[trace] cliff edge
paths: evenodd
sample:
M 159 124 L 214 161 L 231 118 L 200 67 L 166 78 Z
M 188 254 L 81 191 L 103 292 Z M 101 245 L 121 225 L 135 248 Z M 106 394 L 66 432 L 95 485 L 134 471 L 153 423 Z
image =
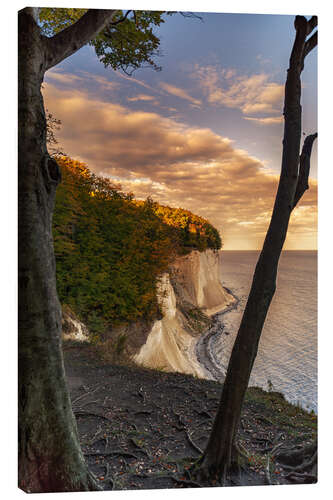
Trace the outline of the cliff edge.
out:
M 163 317 L 154 322 L 145 342 L 140 349 L 132 358 L 136 364 L 151 368 L 190 374 L 203 378 L 206 374 L 195 356 L 195 345 L 199 337 L 210 323 L 209 317 L 227 307 L 234 302 L 234 298 L 224 289 L 221 283 L 221 265 L 218 253 L 210 249 L 204 252 L 194 251 L 187 255 L 177 258 L 171 267 L 170 272 L 163 274 L 159 282 L 157 294 Z
M 207 378 L 207 372 L 197 359 L 195 347 L 199 338 L 208 328 L 211 324 L 211 316 L 230 306 L 236 300 L 223 287 L 221 283 L 222 269 L 218 251 L 208 250 L 203 252 L 193 251 L 186 255 L 177 257 L 167 272 L 160 277 L 157 286 L 157 297 L 162 315 L 154 320 L 142 320 L 126 324 L 106 332 L 98 345 L 98 349 L 102 357 L 109 361 L 122 364 L 134 364 L 149 368 L 170 372 L 177 372 L 193 375 L 202 378 Z M 63 308 L 63 339 L 90 343 L 93 339 L 85 325 L 69 310 Z

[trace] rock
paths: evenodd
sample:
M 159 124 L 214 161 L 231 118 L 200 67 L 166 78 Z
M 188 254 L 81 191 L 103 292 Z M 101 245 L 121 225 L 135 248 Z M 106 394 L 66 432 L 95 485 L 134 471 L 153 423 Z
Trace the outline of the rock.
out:
M 63 340 L 69 340 L 81 342 L 89 342 L 90 338 L 89 337 L 89 331 L 87 327 L 77 318 L 75 314 L 68 306 L 64 306 L 62 312 L 62 336 Z

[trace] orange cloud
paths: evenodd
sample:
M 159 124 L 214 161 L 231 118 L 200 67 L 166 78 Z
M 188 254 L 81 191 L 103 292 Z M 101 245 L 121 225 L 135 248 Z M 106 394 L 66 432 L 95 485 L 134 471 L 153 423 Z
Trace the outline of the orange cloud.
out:
M 137 197 L 144 198 L 150 196 L 165 204 L 187 208 L 209 219 L 221 232 L 226 248 L 260 248 L 269 222 L 278 182 L 278 176 L 268 172 L 260 160 L 251 156 L 245 151 L 235 148 L 231 140 L 215 133 L 207 128 L 195 128 L 155 113 L 134 112 L 124 106 L 91 98 L 82 91 L 59 90 L 54 85 L 45 84 L 44 94 L 47 107 L 63 124 L 59 138 L 63 149 L 71 156 L 86 163 L 94 172 L 109 176 L 122 184 L 124 191 L 132 191 Z M 292 216 L 287 247 L 298 248 L 314 246 L 316 241 L 317 183 L 311 180 L 310 187 Z
M 281 112 L 284 92 L 284 86 L 269 81 L 269 75 L 263 73 L 250 76 L 242 75 L 237 75 L 237 71 L 230 69 L 220 69 L 214 66 L 204 66 L 195 65 L 194 71 L 192 76 L 198 81 L 206 96 L 209 103 L 239 109 L 245 114 L 272 113 Z
M 49 80 L 67 85 L 71 85 L 79 83 L 83 84 L 87 84 L 89 81 L 93 81 L 94 83 L 99 85 L 101 89 L 108 90 L 114 90 L 119 88 L 119 84 L 106 78 L 102 76 L 92 74 L 81 70 L 79 75 L 77 74 L 65 73 L 61 71 L 56 68 L 52 68 L 46 75 L 46 79 Z
M 129 97 L 127 100 L 132 102 L 139 101 L 154 101 L 155 99 L 155 97 L 148 95 L 143 94 L 139 94 L 139 95 L 133 97 Z
M 72 85 L 70 84 L 76 83 L 83 80 L 83 78 L 78 76 L 78 75 L 67 73 L 63 73 L 55 69 L 53 69 L 47 72 L 47 78 L 67 85 Z
M 160 86 L 163 90 L 172 95 L 174 95 L 182 99 L 184 99 L 191 102 L 195 107 L 200 107 L 202 103 L 201 100 L 194 98 L 188 94 L 185 90 L 170 84 L 161 81 Z
M 266 117 L 262 118 L 254 117 L 250 117 L 244 116 L 244 119 L 256 122 L 257 123 L 264 125 L 277 124 L 279 124 L 283 122 L 283 116 L 281 115 L 282 116 L 272 117 Z

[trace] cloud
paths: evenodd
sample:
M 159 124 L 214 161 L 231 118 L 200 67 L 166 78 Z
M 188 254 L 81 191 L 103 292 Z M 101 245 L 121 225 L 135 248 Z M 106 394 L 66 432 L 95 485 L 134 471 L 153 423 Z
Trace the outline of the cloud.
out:
M 239 75 L 234 69 L 221 69 L 215 66 L 203 66 L 195 65 L 193 76 L 199 83 L 207 99 L 210 104 L 224 106 L 241 110 L 243 114 L 274 113 L 281 113 L 284 91 L 284 86 L 270 81 L 269 75 L 262 73 L 249 76 L 245 75 Z
M 46 80 L 50 79 L 59 83 L 67 85 L 72 85 L 73 83 L 82 82 L 83 78 L 75 74 L 69 73 L 65 73 L 61 72 L 56 69 L 51 69 L 53 70 L 49 70 L 46 74 Z
M 85 71 L 80 71 L 79 74 L 75 74 L 63 72 L 57 68 L 53 68 L 46 73 L 46 82 L 50 80 L 54 82 L 55 84 L 59 83 L 64 85 L 73 88 L 73 86 L 85 88 L 89 83 L 93 82 L 95 87 L 97 83 L 101 90 L 111 90 L 113 91 L 119 88 L 119 84 L 104 77 L 99 75 L 95 75 Z
M 161 107 L 160 102 L 153 96 L 142 94 L 138 94 L 140 95 L 129 97 L 127 97 L 127 101 L 129 102 L 144 103 L 148 103 L 153 106 L 157 107 Z
M 119 84 L 113 81 L 109 81 L 107 78 L 100 76 L 96 75 L 92 75 L 84 71 L 84 75 L 94 81 L 94 83 L 98 83 L 103 89 L 110 90 L 114 90 L 119 88 Z
M 155 97 L 148 95 L 143 94 L 139 94 L 139 95 L 131 97 L 128 97 L 127 100 L 132 102 L 139 101 L 154 101 L 155 99 Z
M 115 74 L 117 78 L 123 79 L 135 84 L 143 87 L 151 91 L 156 92 L 156 89 L 155 89 L 151 86 L 145 82 L 136 78 L 135 78 L 132 76 L 124 75 L 126 74 L 119 72 L 121 71 L 116 71 Z
M 258 54 L 256 57 L 256 58 L 260 63 L 261 64 L 269 64 L 271 63 L 271 59 L 267 58 L 265 58 L 262 54 Z
M 258 248 L 262 243 L 273 206 L 279 176 L 268 172 L 260 160 L 237 148 L 229 138 L 217 134 L 208 128 L 192 127 L 158 114 L 132 110 L 120 105 L 93 98 L 81 90 L 60 89 L 49 83 L 44 88 L 45 101 L 49 110 L 63 123 L 59 138 L 62 147 L 71 156 L 86 163 L 94 172 L 109 176 L 122 184 L 124 191 L 132 191 L 138 197 L 145 198 L 150 195 L 161 203 L 186 208 L 209 219 L 221 232 L 226 248 L 236 247 Z M 310 188 L 303 197 L 300 208 L 295 209 L 290 227 L 289 245 L 302 246 L 302 236 L 313 243 L 316 235 L 317 197 L 317 184 L 311 180 Z
M 188 94 L 185 90 L 170 84 L 164 82 L 160 82 L 160 86 L 163 90 L 172 95 L 174 95 L 182 99 L 184 99 L 190 102 L 196 107 L 200 107 L 202 103 L 201 100 L 194 98 Z
M 263 125 L 279 124 L 283 122 L 283 116 L 281 115 L 282 116 L 272 117 L 266 117 L 262 118 L 254 117 L 250 117 L 244 116 L 244 119 L 251 121 L 253 121 Z

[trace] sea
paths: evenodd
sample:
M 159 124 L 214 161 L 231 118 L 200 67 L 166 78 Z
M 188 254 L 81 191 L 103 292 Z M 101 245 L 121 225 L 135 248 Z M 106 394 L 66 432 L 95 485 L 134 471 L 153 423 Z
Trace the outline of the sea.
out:
M 259 386 L 266 390 L 282 392 L 288 401 L 305 409 L 317 413 L 317 251 L 283 251 L 279 263 L 276 291 L 266 318 L 250 380 L 249 386 Z M 212 347 L 215 359 L 225 374 L 233 345 L 245 306 L 259 252 L 255 251 L 222 251 L 220 255 L 222 267 L 222 284 L 238 297 L 239 301 L 237 308 L 225 314 L 217 316 L 223 325 L 223 334 L 216 337 Z

